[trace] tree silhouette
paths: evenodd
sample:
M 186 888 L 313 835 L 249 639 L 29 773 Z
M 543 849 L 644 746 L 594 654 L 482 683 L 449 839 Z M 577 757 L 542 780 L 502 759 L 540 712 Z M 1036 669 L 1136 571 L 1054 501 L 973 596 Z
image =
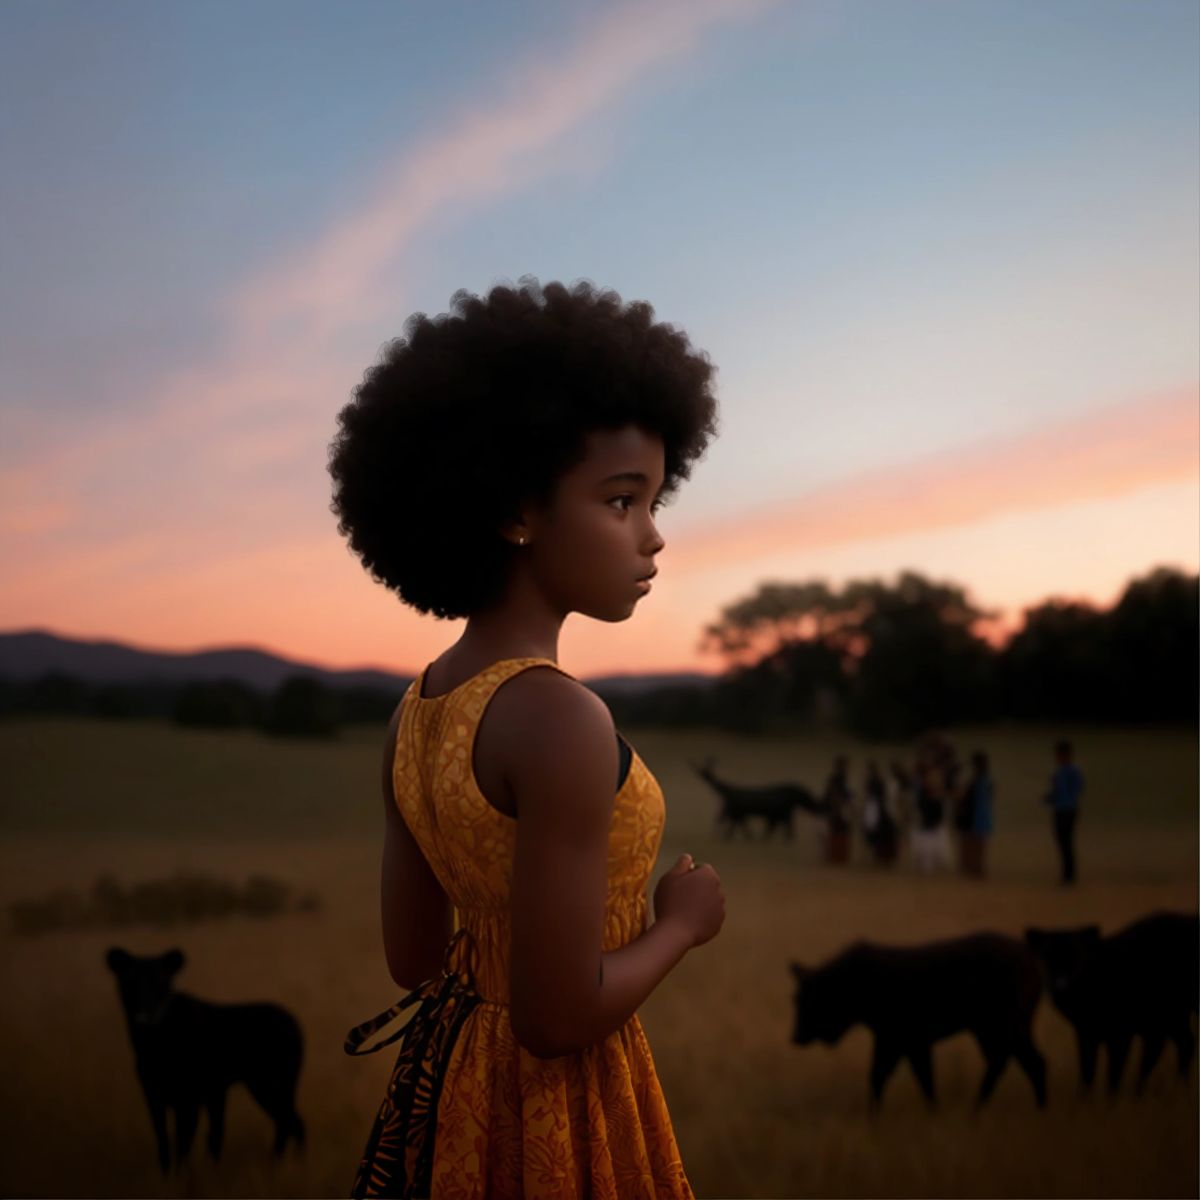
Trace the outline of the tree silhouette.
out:
M 974 606 L 959 585 L 931 582 L 915 572 L 905 571 L 893 587 L 876 580 L 848 583 L 844 592 L 856 614 L 854 648 L 843 664 L 850 678 L 847 717 L 851 729 L 869 737 L 910 736 L 927 727 L 987 715 L 987 694 L 993 670 L 994 653 L 989 644 L 972 631 L 979 622 L 997 614 Z
M 1025 610 L 1023 628 L 1012 637 L 1005 649 L 999 671 L 1003 708 L 1014 714 L 1042 719 L 1067 717 L 1092 718 L 1103 714 L 1110 703 L 1111 687 L 1107 667 L 1108 626 L 1105 613 L 1085 603 L 1051 600 Z
M 902 736 L 951 718 L 985 711 L 994 652 L 973 630 L 974 624 L 997 614 L 972 605 L 961 586 L 931 581 L 912 571 L 905 571 L 890 585 L 879 579 L 853 580 L 836 592 L 824 580 L 765 583 L 754 594 L 724 607 L 720 620 L 706 626 L 700 648 L 722 654 L 729 665 L 723 685 L 729 702 L 721 706 L 739 727 L 761 728 L 780 712 L 812 714 L 822 696 L 836 699 L 851 729 L 866 736 Z
M 1159 567 L 1143 578 L 1130 581 L 1111 612 L 1109 637 L 1111 710 L 1122 719 L 1171 720 L 1185 719 L 1193 721 L 1200 715 L 1198 665 L 1200 658 L 1200 576 L 1188 576 L 1173 568 Z

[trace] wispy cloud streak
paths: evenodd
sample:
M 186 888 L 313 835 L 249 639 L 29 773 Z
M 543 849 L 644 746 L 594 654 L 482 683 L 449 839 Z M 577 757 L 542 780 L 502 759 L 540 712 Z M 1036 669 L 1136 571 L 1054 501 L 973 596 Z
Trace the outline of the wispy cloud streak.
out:
M 367 197 L 333 223 L 311 247 L 287 247 L 273 265 L 236 287 L 229 299 L 226 347 L 213 361 L 179 371 L 157 384 L 152 397 L 136 397 L 126 420 L 112 414 L 46 432 L 28 431 L 29 452 L 0 472 L 0 550 L 8 539 L 54 533 L 96 536 L 87 523 L 108 493 L 142 489 L 152 505 L 206 505 L 208 498 L 181 491 L 176 463 L 205 461 L 214 473 L 240 465 L 246 477 L 225 482 L 253 489 L 261 462 L 280 459 L 282 442 L 292 445 L 297 459 L 321 462 L 321 447 L 332 434 L 332 415 L 366 363 L 345 361 L 331 346 L 331 334 L 396 305 L 396 294 L 379 295 L 382 274 L 395 278 L 407 248 L 447 205 L 467 205 L 527 186 L 554 168 L 566 137 L 583 122 L 623 100 L 628 90 L 659 64 L 686 54 L 712 26 L 754 18 L 778 0 L 665 0 L 651 5 L 631 2 L 606 8 L 579 27 L 569 45 L 539 48 L 509 70 L 492 95 L 474 95 L 458 115 L 382 168 Z
M 1135 491 L 1141 487 L 1200 476 L 1200 400 L 1194 387 L 1089 412 L 1001 442 L 995 439 L 917 460 L 874 470 L 807 491 L 786 503 L 739 511 L 736 518 L 676 535 L 670 553 L 673 569 L 681 572 L 746 561 L 795 550 L 838 545 L 972 523 L 1003 513 L 1033 510 Z
M 235 300 L 240 326 L 256 334 L 275 322 L 304 321 L 323 331 L 347 314 L 376 301 L 370 290 L 382 270 L 400 255 L 416 233 L 446 205 L 492 197 L 528 182 L 532 157 L 557 147 L 566 134 L 599 111 L 621 100 L 626 90 L 656 65 L 689 52 L 709 26 L 755 16 L 776 0 L 690 0 L 686 3 L 625 4 L 605 11 L 580 34 L 569 52 L 520 63 L 496 96 L 473 96 L 471 111 L 383 171 L 375 191 L 358 210 L 331 228 L 311 252 L 248 284 Z

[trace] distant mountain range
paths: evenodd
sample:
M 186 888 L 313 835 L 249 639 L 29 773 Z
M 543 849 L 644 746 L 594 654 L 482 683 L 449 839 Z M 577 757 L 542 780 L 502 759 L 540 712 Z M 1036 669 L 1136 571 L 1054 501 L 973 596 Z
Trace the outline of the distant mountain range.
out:
M 191 653 L 153 652 L 115 641 L 91 641 L 64 637 L 39 629 L 0 634 L 0 677 L 24 682 L 51 672 L 63 672 L 93 684 L 176 683 L 232 678 L 257 689 L 270 692 L 289 676 L 302 675 L 318 678 L 330 687 L 364 686 L 392 692 L 403 692 L 416 675 L 368 669 L 332 670 L 250 648 L 229 647 Z M 612 694 L 634 694 L 667 685 L 704 685 L 716 677 L 696 671 L 637 675 L 619 674 L 586 678 L 581 680 L 598 692 Z

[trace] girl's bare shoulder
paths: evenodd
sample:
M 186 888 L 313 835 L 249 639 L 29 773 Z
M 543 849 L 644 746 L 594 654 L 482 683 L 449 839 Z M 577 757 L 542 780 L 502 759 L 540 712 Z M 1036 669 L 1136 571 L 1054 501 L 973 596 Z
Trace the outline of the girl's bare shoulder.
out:
M 595 777 L 600 794 L 616 774 L 617 752 L 614 721 L 606 702 L 587 686 L 551 667 L 538 665 L 519 672 L 498 687 L 482 717 L 479 736 L 482 754 L 494 761 L 517 796 L 547 788 L 560 791 L 562 780 L 573 779 L 576 790 Z
M 607 722 L 612 723 L 611 713 L 603 699 L 583 683 L 548 664 L 535 664 L 516 673 L 500 685 L 491 698 L 485 712 L 495 710 L 495 724 L 517 735 L 531 730 L 545 733 L 551 730 Z

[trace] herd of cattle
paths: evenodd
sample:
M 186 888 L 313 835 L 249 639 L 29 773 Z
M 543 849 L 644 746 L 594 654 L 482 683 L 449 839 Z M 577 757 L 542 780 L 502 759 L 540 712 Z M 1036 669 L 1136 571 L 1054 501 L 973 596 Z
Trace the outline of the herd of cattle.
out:
M 990 931 L 912 946 L 886 946 L 859 939 L 820 967 L 789 963 L 795 981 L 793 1042 L 802 1046 L 818 1041 L 833 1045 L 852 1027 L 862 1023 L 874 1033 L 874 1050 L 869 1079 L 869 1108 L 877 1112 L 885 1083 L 902 1059 L 907 1059 L 930 1107 L 937 1103 L 930 1055 L 933 1042 L 963 1031 L 973 1034 L 984 1056 L 985 1069 L 976 1098 L 976 1109 L 986 1101 L 1010 1058 L 1014 1058 L 1030 1080 L 1038 1106 L 1046 1105 L 1046 1061 L 1032 1039 L 1032 1023 L 1043 989 L 1076 1032 L 1082 1091 L 1092 1088 L 1099 1048 L 1106 1049 L 1108 1093 L 1117 1093 L 1133 1038 L 1141 1037 L 1142 1051 L 1135 1087 L 1140 1095 L 1168 1039 L 1176 1045 L 1178 1076 L 1187 1080 L 1195 1046 L 1193 1026 L 1200 989 L 1200 920 L 1197 915 L 1159 910 L 1106 937 L 1096 925 L 1065 929 L 1026 928 L 1023 940 Z
M 936 1041 L 966 1030 L 975 1036 L 986 1062 L 975 1108 L 986 1102 L 1011 1057 L 1030 1079 L 1038 1107 L 1047 1101 L 1046 1061 L 1032 1038 L 1032 1024 L 1044 990 L 1076 1031 L 1082 1088 L 1091 1089 L 1100 1047 L 1108 1052 L 1108 1092 L 1117 1092 L 1133 1039 L 1143 1039 L 1136 1089 L 1140 1094 L 1168 1039 L 1176 1045 L 1178 1075 L 1187 1080 L 1194 1052 L 1200 961 L 1200 921 L 1196 913 L 1153 912 L 1105 937 L 1097 925 L 1055 930 L 1027 927 L 1023 940 L 988 931 L 912 946 L 886 946 L 859 939 L 820 967 L 789 963 L 795 983 L 793 1043 L 835 1043 L 854 1025 L 865 1024 L 875 1035 L 867 1104 L 877 1113 L 886 1082 L 902 1059 L 907 1059 L 930 1106 L 936 1103 L 931 1051 Z M 278 1158 L 291 1140 L 303 1151 L 306 1130 L 294 1104 L 304 1038 L 294 1014 L 273 1003 L 216 1004 L 174 989 L 174 977 L 186 962 L 180 950 L 143 958 L 113 946 L 105 959 L 115 976 L 164 1171 L 172 1164 L 166 1110 L 176 1111 L 175 1166 L 187 1158 L 201 1107 L 209 1110 L 208 1150 L 216 1160 L 222 1148 L 226 1091 L 240 1080 L 275 1123 L 274 1153 Z

